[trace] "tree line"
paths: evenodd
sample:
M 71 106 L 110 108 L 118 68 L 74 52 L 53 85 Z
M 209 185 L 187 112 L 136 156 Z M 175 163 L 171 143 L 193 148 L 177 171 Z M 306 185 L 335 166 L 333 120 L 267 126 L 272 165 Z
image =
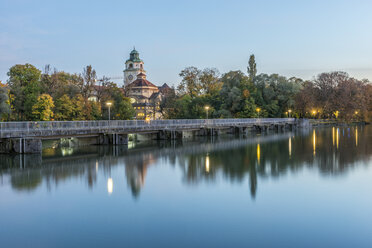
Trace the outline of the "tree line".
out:
M 25 121 L 36 120 L 40 121 L 59 120 L 63 121 L 70 120 L 99 120 L 108 118 L 108 113 L 106 103 L 112 101 L 111 119 L 131 119 L 134 114 L 134 110 L 130 102 L 129 98 L 125 97 L 123 90 L 107 78 L 97 79 L 96 73 L 92 66 L 86 66 L 81 74 L 72 74 L 61 71 L 51 70 L 50 65 L 46 66 L 43 73 L 33 65 L 29 64 L 23 65 L 15 65 L 9 69 L 7 84 L 0 84 L 0 111 L 2 120 L 11 121 Z M 94 99 L 90 98 L 94 95 Z
M 320 73 L 315 79 L 307 81 L 294 77 L 289 78 L 276 74 L 258 74 L 254 55 L 250 55 L 246 74 L 241 71 L 231 71 L 221 75 L 217 69 L 209 68 L 202 70 L 195 67 L 184 68 L 179 75 L 182 79 L 177 89 L 177 93 L 170 97 L 165 104 L 164 109 L 169 110 L 165 113 L 166 118 L 206 118 L 208 111 L 211 118 L 251 118 L 266 117 L 271 118 L 286 117 L 336 119 L 348 121 L 370 120 L 372 110 L 372 84 L 367 80 L 358 80 L 351 77 L 345 72 Z
M 165 95 L 159 105 L 164 119 L 187 119 L 208 118 L 273 118 L 284 117 L 338 119 L 348 121 L 370 120 L 372 111 L 372 84 L 367 80 L 360 80 L 350 77 L 346 72 L 339 72 L 321 73 L 312 80 L 304 80 L 294 77 L 289 78 L 276 74 L 258 74 L 254 55 L 250 55 L 246 73 L 239 71 L 231 71 L 221 75 L 217 69 L 213 68 L 199 69 L 195 67 L 188 67 L 180 72 L 181 81 L 176 89 L 166 91 Z M 7 84 L 0 84 L 0 116 L 3 121 L 48 120 L 93 120 L 108 119 L 107 102 L 112 102 L 111 119 L 134 119 L 135 113 L 129 98 L 125 97 L 125 89 L 118 86 L 106 77 L 98 79 L 95 70 L 90 66 L 86 66 L 81 74 L 72 74 L 61 71 L 51 70 L 50 66 L 46 66 L 43 72 L 29 64 L 12 66 L 8 73 Z M 95 102 L 90 98 L 94 94 Z

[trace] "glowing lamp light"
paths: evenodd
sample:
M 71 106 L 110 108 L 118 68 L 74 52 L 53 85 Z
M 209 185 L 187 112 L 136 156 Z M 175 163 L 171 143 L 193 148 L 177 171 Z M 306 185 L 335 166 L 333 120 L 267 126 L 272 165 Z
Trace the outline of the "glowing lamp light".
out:
M 209 156 L 206 156 L 205 167 L 206 172 L 208 173 L 210 170 L 210 163 Z
M 109 194 L 112 194 L 113 190 L 113 182 L 112 178 L 109 178 L 107 182 L 107 190 Z

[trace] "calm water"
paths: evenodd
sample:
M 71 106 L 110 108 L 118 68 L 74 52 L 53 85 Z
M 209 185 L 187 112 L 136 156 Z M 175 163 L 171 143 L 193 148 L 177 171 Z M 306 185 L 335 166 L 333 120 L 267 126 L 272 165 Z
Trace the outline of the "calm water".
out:
M 92 147 L 79 149 L 45 150 L 43 155 L 13 156 L 0 156 L 0 247 L 372 247 L 372 126 L 360 127 L 325 128 L 291 133 L 285 133 L 239 138 L 194 141 L 179 143 L 132 144 L 127 150 L 122 147 Z

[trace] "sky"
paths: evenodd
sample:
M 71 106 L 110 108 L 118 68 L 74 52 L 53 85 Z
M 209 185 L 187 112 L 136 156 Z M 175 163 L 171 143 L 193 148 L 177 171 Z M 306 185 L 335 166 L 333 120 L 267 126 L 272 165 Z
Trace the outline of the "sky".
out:
M 134 46 L 143 60 L 148 80 L 158 85 L 165 83 L 176 86 L 181 80 L 178 74 L 186 67 L 193 66 L 200 68 L 217 68 L 222 74 L 232 70 L 241 70 L 245 73 L 250 54 L 256 55 L 258 73 L 277 73 L 289 77 L 294 76 L 312 80 L 318 73 L 339 70 L 347 71 L 351 76 L 361 79 L 366 78 L 372 80 L 372 1 L 319 0 L 258 0 L 254 1 L 186 0 L 126 1 L 62 0 L 57 1 L 21 0 L 0 0 L 0 80 L 6 81 L 9 68 L 16 64 L 30 63 L 42 70 L 47 63 L 58 70 L 73 73 L 81 73 L 86 65 L 92 65 L 99 77 L 122 77 L 125 62 Z M 118 78 L 117 83 L 123 82 Z

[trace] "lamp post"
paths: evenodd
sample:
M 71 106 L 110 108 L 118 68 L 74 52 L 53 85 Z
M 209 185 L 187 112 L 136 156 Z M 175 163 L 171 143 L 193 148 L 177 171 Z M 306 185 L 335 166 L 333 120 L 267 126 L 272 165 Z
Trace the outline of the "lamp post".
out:
M 288 111 L 288 118 L 292 117 L 291 116 L 291 114 L 292 110 L 290 108 Z
M 206 112 L 206 119 L 208 119 L 208 112 L 210 107 L 208 106 L 203 107 L 205 108 Z
M 107 102 L 106 105 L 108 106 L 109 116 L 108 114 L 109 120 L 110 122 L 110 110 L 112 103 L 111 102 Z
M 260 113 L 261 109 L 257 107 L 256 110 L 257 114 L 258 112 L 258 117 L 260 117 Z
M 315 119 L 316 114 L 316 110 L 312 110 L 312 114 L 314 117 Z

